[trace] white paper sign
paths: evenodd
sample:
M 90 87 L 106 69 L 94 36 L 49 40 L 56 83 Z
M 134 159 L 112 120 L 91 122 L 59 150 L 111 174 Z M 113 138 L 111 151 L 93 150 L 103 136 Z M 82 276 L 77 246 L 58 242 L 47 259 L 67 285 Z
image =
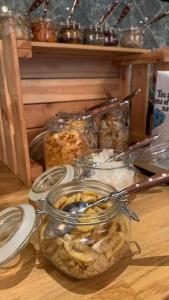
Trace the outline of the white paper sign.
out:
M 155 134 L 160 133 L 160 141 L 164 140 L 169 139 L 169 71 L 158 71 L 157 74 L 157 78 L 155 96 L 154 104 L 153 123 L 153 132 L 151 133 Z

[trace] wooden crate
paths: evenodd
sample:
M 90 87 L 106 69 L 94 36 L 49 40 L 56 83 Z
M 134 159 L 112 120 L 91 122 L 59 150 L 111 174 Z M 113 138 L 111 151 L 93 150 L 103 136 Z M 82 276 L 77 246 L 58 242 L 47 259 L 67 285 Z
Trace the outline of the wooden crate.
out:
M 110 47 L 78 45 L 71 45 L 52 43 L 45 43 L 21 41 L 17 41 L 13 32 L 5 35 L 0 45 L 0 159 L 26 184 L 30 186 L 33 178 L 43 171 L 41 167 L 30 163 L 28 147 L 29 142 L 42 130 L 48 118 L 55 114 L 60 110 L 73 111 L 77 111 L 90 106 L 97 102 L 110 97 L 110 95 L 117 97 L 124 97 L 132 90 L 136 88 L 141 88 L 143 92 L 133 100 L 132 111 L 132 131 L 133 141 L 141 139 L 145 136 L 147 108 L 149 80 L 149 62 L 154 63 L 159 62 L 162 58 L 162 53 L 152 53 L 148 50 L 142 49 L 132 49 L 116 47 L 117 48 Z

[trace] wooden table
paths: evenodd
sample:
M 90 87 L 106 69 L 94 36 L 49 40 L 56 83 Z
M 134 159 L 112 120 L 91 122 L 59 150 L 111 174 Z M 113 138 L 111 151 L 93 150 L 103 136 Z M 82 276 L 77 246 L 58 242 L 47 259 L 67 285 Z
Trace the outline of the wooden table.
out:
M 138 243 L 141 248 L 141 254 L 136 254 L 124 260 L 114 268 L 109 269 L 107 272 L 97 278 L 83 281 L 74 280 L 67 277 L 60 273 L 34 249 L 38 246 L 30 243 L 20 256 L 16 258 L 13 264 L 0 270 L 0 300 L 7 300 L 82 300 L 142 300 L 169 300 L 169 187 L 165 186 L 157 188 L 138 196 L 131 202 L 130 206 L 137 211 L 141 218 L 141 223 L 133 223 L 132 230 L 132 239 Z M 0 164 L 0 209 L 13 204 L 21 203 L 27 201 L 27 188 L 4 167 Z M 136 249 L 133 243 L 132 250 Z

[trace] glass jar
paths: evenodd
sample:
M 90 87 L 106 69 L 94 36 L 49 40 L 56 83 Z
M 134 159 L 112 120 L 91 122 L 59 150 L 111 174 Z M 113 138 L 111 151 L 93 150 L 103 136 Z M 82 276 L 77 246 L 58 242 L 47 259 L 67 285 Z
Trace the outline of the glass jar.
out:
M 115 153 L 112 149 L 105 149 L 103 150 L 94 150 L 91 154 L 85 155 L 79 159 L 75 163 L 76 167 L 79 168 L 80 179 L 90 179 L 99 181 L 110 185 L 118 191 L 123 189 L 139 181 L 139 173 L 137 169 L 133 166 L 133 162 L 132 158 L 128 155 L 124 156 L 124 157 L 117 160 L 113 160 Z
M 143 48 L 144 46 L 144 30 L 138 27 L 131 27 L 131 28 L 124 30 L 120 41 L 120 45 L 124 47 L 135 48 Z
M 60 23 L 60 28 L 58 36 L 58 42 L 63 43 L 78 44 L 82 44 L 83 40 L 83 36 L 81 28 L 79 24 L 72 22 L 74 23 L 65 22 L 67 23 Z
M 46 18 L 37 18 L 31 20 L 32 37 L 32 41 L 47 42 L 56 42 L 57 36 L 57 29 L 56 25 L 53 21 L 52 19 Z
M 84 28 L 83 35 L 83 42 L 84 44 L 93 45 L 104 45 L 104 37 L 103 28 L 101 26 L 91 25 L 88 27 Z
M 118 109 L 112 111 L 102 115 L 102 116 L 96 119 L 96 125 L 98 129 L 98 141 L 99 149 L 113 149 L 118 152 L 126 151 L 125 150 L 129 148 L 130 128 L 130 106 L 129 101 L 126 101 L 122 103 Z
M 118 46 L 119 43 L 117 35 L 115 31 L 115 29 L 111 28 L 107 29 L 107 27 L 104 31 L 104 45 L 107 46 Z
M 1 231 L 0 244 L 0 266 L 9 263 L 12 259 L 18 255 L 27 244 L 35 231 L 39 231 L 40 248 L 44 256 L 59 270 L 75 278 L 82 279 L 93 277 L 102 273 L 124 257 L 130 246 L 130 217 L 136 214 L 128 209 L 126 201 L 112 200 L 108 203 L 91 209 L 82 214 L 74 214 L 63 211 L 64 206 L 70 202 L 83 201 L 96 201 L 99 197 L 107 195 L 114 190 L 111 186 L 95 181 L 75 181 L 68 184 L 63 184 L 56 187 L 48 194 L 43 210 L 39 210 L 35 211 L 31 205 L 26 204 L 15 207 L 8 208 L 0 212 Z
M 47 128 L 47 132 L 44 139 L 44 152 L 46 169 L 56 165 L 65 164 L 69 164 L 74 163 L 72 162 L 83 154 L 87 154 L 92 148 L 96 148 L 96 142 L 94 137 L 94 133 L 92 127 L 92 122 L 89 120 L 82 120 L 80 116 L 75 114 L 67 113 L 59 113 L 57 117 L 52 118 L 48 121 Z
M 14 28 L 17 40 L 30 40 L 31 36 L 31 32 L 29 18 L 18 13 L 15 13 L 11 11 L 6 12 L 0 13 L 0 39 L 2 39 L 2 31 L 5 24 L 6 24 L 5 28 L 4 29 L 4 34 L 9 32 L 10 30 L 10 26 L 12 31 L 12 27 Z

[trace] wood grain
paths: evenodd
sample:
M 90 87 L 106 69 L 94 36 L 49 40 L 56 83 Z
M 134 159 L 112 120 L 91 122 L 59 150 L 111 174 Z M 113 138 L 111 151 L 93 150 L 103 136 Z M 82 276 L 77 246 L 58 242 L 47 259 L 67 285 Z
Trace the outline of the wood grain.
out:
M 17 43 L 18 51 L 21 49 L 27 49 L 31 51 L 32 48 L 32 52 L 34 56 L 35 53 L 41 54 L 41 55 L 45 53 L 45 54 L 52 55 L 52 54 L 57 55 L 66 55 L 68 54 L 74 56 L 84 56 L 103 57 L 107 56 L 111 57 L 116 56 L 122 56 L 126 54 L 131 54 L 131 55 L 144 53 L 148 53 L 151 51 L 147 49 L 132 48 L 116 47 L 108 47 L 92 45 L 67 44 L 57 43 L 52 43 L 34 42 L 18 41 Z M 23 51 L 23 57 L 25 57 L 25 53 Z
M 18 171 L 16 153 L 15 145 L 14 128 L 14 121 L 12 109 L 9 95 L 7 85 L 7 80 L 5 70 L 4 59 L 4 55 L 3 50 L 1 44 L 0 51 L 0 108 L 1 114 L 0 112 L 1 122 L 0 129 L 1 150 L 1 160 L 15 173 L 13 174 L 17 174 Z
M 16 39 L 14 33 L 10 33 L 12 34 L 5 35 L 2 41 L 2 45 L 3 57 L 5 72 L 6 80 L 8 95 L 9 95 L 10 109 L 12 110 L 13 124 L 13 131 L 15 142 L 15 148 L 13 145 L 12 149 L 15 149 L 16 153 L 17 169 L 17 173 L 22 179 L 25 183 L 29 185 L 31 183 L 29 155 L 26 131 L 24 119 L 21 88 L 20 75 L 19 64 L 18 59 Z
M 150 72 L 149 67 L 149 65 L 134 65 L 132 66 L 131 79 L 131 89 L 134 90 L 139 88 L 141 89 L 141 93 L 135 97 L 134 97 L 132 101 L 131 122 L 131 131 L 133 136 L 140 137 L 140 139 L 143 139 L 146 133 L 146 125 L 148 106 L 149 81 Z
M 31 60 L 27 59 L 21 59 L 20 62 L 21 79 L 29 79 L 38 78 L 36 79 L 45 78 L 49 78 L 47 79 L 54 78 L 85 78 L 117 78 L 120 76 L 119 67 L 113 65 L 113 59 L 109 58 L 103 58 L 99 59 L 86 57 L 72 57 L 68 55 L 66 56 L 61 56 L 57 57 L 49 56 L 46 57 L 42 55 L 35 54 Z
M 113 78 L 111 79 L 107 78 L 103 79 L 99 78 L 100 79 L 77 79 L 76 80 L 70 79 L 35 79 L 37 80 L 30 79 L 26 80 L 22 80 L 22 88 L 23 100 L 24 104 L 39 103 L 45 103 L 70 101 L 81 100 L 90 100 L 103 99 L 107 98 L 107 93 L 113 94 L 115 97 L 118 96 L 118 79 Z
M 169 203 L 169 186 L 159 186 L 149 191 L 138 195 L 132 200 L 130 200 L 130 207 L 136 211 L 140 215 L 141 223 L 132 223 L 132 240 L 138 242 L 142 253 L 127 257 L 118 264 L 100 276 L 89 280 L 74 280 L 57 271 L 39 252 L 39 248 L 37 244 L 37 236 L 35 236 L 25 249 L 21 255 L 14 260 L 12 264 L 0 269 L 0 296 L 1 300 L 54 300 L 58 299 L 63 300 L 127 300 L 169 300 L 169 290 L 168 286 L 169 280 L 169 256 L 168 252 L 169 246 L 169 239 L 168 235 L 169 227 L 168 217 Z M 7 168 L 0 164 L 0 210 L 9 206 L 29 201 L 27 195 L 28 190 Z

